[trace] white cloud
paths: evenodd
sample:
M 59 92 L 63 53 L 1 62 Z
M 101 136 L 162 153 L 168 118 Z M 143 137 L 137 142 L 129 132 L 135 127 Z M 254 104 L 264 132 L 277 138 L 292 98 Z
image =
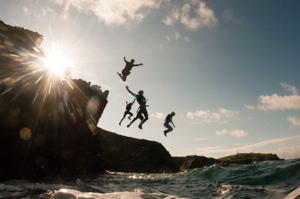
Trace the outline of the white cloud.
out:
M 282 143 L 286 141 L 292 140 L 300 137 L 300 134 L 291 137 L 281 138 L 274 139 L 261 142 L 258 143 L 245 146 L 238 147 L 227 149 L 221 149 L 219 146 L 214 148 L 215 147 L 210 147 L 213 149 L 209 150 L 203 150 L 205 149 L 199 150 L 199 148 L 193 150 L 190 150 L 190 153 L 194 153 L 195 155 L 195 152 L 202 155 L 204 154 L 217 153 L 235 153 L 240 152 L 238 153 L 245 152 L 253 152 L 253 149 L 259 148 L 263 147 L 267 145 L 274 144 Z
M 170 41 L 170 37 L 166 36 L 167 40 Z
M 159 9 L 162 0 L 148 0 L 146 1 L 128 0 L 73 0 L 71 2 L 72 6 L 79 11 L 90 12 L 94 13 L 97 17 L 107 25 L 124 25 L 132 21 L 141 22 L 151 9 Z M 61 3 L 59 1 L 55 3 Z
M 190 38 L 188 37 L 184 37 L 184 38 L 186 42 L 190 42 Z
M 211 27 L 213 27 L 217 25 L 218 21 L 214 14 L 214 12 L 205 5 L 207 4 L 203 2 L 198 0 L 194 0 L 186 3 L 182 6 L 180 10 L 177 8 L 172 10 L 171 14 L 164 19 L 163 18 L 163 22 L 167 25 L 174 25 L 175 22 L 179 21 L 189 29 L 194 30 L 204 26 Z M 194 17 L 190 17 L 191 15 L 196 16 Z
M 177 40 L 181 38 L 181 35 L 177 32 L 173 33 L 175 34 L 176 41 Z
M 240 23 L 240 20 L 233 17 L 233 12 L 232 10 L 228 8 L 229 9 L 224 10 L 223 14 L 222 15 L 223 20 L 228 21 L 233 21 L 235 23 Z
M 200 141 L 204 140 L 208 140 L 208 138 L 194 138 L 194 140 L 199 140 Z
M 219 112 L 212 112 L 208 110 L 206 111 L 201 110 L 199 111 L 193 112 L 195 113 L 189 112 L 187 113 L 187 117 L 194 120 L 195 119 L 196 119 L 201 122 L 208 123 L 226 123 L 228 122 L 227 119 L 234 119 L 238 120 L 240 119 L 236 116 L 239 114 L 239 111 L 226 110 L 226 109 L 219 108 L 218 111 Z
M 289 117 L 286 119 L 292 123 L 292 126 L 300 126 L 300 119 L 299 119 L 296 117 Z
M 191 119 L 192 120 L 194 120 L 194 116 L 192 112 L 188 112 L 187 115 L 187 117 Z
M 231 131 L 231 135 L 232 135 L 236 137 L 244 137 L 248 135 L 248 133 L 242 130 L 233 130 Z
M 276 94 L 272 94 L 274 95 L 268 96 L 269 95 L 259 97 L 260 105 L 258 105 L 258 109 L 263 110 L 281 110 L 300 109 L 300 96 L 298 95 L 284 96 L 280 96 Z
M 231 130 L 230 133 L 232 136 L 239 137 L 243 137 L 248 135 L 249 134 L 242 130 Z M 222 136 L 229 133 L 230 132 L 226 129 L 222 129 L 221 131 L 216 131 L 216 135 L 221 136 Z
M 270 96 L 266 95 L 267 96 L 260 96 L 259 99 L 260 103 L 257 108 L 261 110 L 285 110 L 296 109 L 296 110 L 300 109 L 300 96 L 296 93 L 298 93 L 298 89 L 294 86 L 289 85 L 283 82 L 284 83 L 280 83 L 280 87 L 281 86 L 284 88 L 289 92 L 293 93 L 293 95 L 287 96 L 280 96 L 276 94 L 274 94 Z
M 151 114 L 150 117 L 155 117 L 159 119 L 164 119 L 165 117 L 163 113 L 156 112 L 155 114 Z
M 175 21 L 178 21 L 180 15 L 179 13 L 179 9 L 175 8 L 177 9 L 173 9 L 169 17 L 168 15 L 165 20 L 164 18 L 162 21 L 167 25 L 172 26 L 177 22 Z
M 255 108 L 255 107 L 248 105 L 246 105 L 244 106 L 250 110 L 254 110 Z
M 289 147 L 285 146 L 281 148 L 280 148 L 275 151 L 271 152 L 274 153 L 275 153 L 279 156 L 278 157 L 285 159 L 291 159 L 300 158 L 300 146 L 293 147 Z
M 220 131 L 216 131 L 216 135 L 221 136 L 222 136 L 228 133 L 228 130 L 227 129 L 223 129 Z
M 282 82 L 281 81 L 280 86 L 281 86 L 286 89 L 286 91 L 290 92 L 294 95 L 297 95 L 298 93 L 298 89 L 294 86 L 286 84 L 288 83 Z

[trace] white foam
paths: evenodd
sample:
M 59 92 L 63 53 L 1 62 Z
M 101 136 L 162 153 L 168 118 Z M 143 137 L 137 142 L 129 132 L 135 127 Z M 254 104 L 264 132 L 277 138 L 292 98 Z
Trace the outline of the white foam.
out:
M 146 193 L 141 190 L 134 190 L 134 192 L 118 192 L 102 194 L 100 193 L 92 193 L 94 192 L 85 193 L 71 189 L 62 189 L 58 191 L 57 191 L 52 195 L 50 199 L 101 199 L 139 199 L 146 198 L 167 199 L 179 199 L 178 197 L 166 194 L 160 193 Z
M 300 187 L 296 189 L 285 197 L 284 199 L 297 199 L 298 197 L 299 195 L 300 197 Z

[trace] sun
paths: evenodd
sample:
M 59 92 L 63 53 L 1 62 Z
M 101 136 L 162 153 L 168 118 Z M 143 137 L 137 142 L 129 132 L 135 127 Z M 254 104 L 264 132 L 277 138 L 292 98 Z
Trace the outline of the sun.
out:
M 44 62 L 49 69 L 54 73 L 57 75 L 63 74 L 62 73 L 66 68 L 71 67 L 72 67 L 73 63 L 68 60 L 67 58 L 62 55 L 61 51 L 53 49 L 52 48 L 52 53 L 51 53 L 47 55 L 47 59 L 44 60 Z

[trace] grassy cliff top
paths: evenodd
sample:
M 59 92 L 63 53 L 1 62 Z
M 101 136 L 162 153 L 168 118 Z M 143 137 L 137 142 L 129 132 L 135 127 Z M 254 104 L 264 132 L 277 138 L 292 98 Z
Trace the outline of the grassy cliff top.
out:
M 280 160 L 276 154 L 270 154 L 272 153 L 267 154 L 257 153 L 236 153 L 238 154 L 223 157 L 218 159 L 218 160 L 225 161 L 236 161 L 250 160 L 256 159 L 261 161 L 268 160 Z

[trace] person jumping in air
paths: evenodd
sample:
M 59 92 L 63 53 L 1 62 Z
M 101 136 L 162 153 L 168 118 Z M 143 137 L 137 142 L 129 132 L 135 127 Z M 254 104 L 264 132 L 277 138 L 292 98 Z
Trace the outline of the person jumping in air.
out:
M 167 138 L 167 133 L 171 132 L 173 129 L 169 123 L 173 123 L 172 124 L 174 127 L 175 129 L 175 126 L 172 120 L 173 116 L 175 116 L 175 112 L 171 112 L 173 113 L 168 114 L 166 118 L 165 117 L 165 121 L 164 126 L 168 129 L 164 131 L 164 134 Z
M 148 113 L 146 107 L 148 107 L 148 105 L 146 105 L 146 101 L 147 102 L 144 96 L 143 95 L 144 91 L 141 90 L 137 93 L 139 94 L 134 94 L 134 93 L 130 91 L 128 86 L 126 86 L 126 88 L 130 94 L 134 96 L 139 104 L 140 105 L 138 110 L 137 113 L 136 117 L 131 121 L 129 125 L 127 125 L 128 129 L 132 123 L 133 123 L 138 119 L 142 120 L 138 126 L 141 130 L 142 128 L 143 123 L 145 123 L 148 119 Z
M 129 103 L 126 101 L 126 111 L 124 112 L 124 116 L 123 117 L 119 123 L 120 127 L 121 125 L 121 123 L 128 113 L 130 116 L 127 118 L 130 120 L 132 119 L 130 118 L 134 115 L 130 112 L 132 106 L 135 101 L 135 100 L 134 98 L 133 102 Z
M 123 70 L 122 71 L 122 76 L 119 72 L 118 74 L 124 82 L 125 82 L 128 75 L 131 74 L 132 67 L 134 67 L 138 66 L 143 65 L 142 63 L 138 64 L 134 64 L 135 60 L 133 59 L 132 58 L 130 62 L 129 63 L 126 59 L 126 57 L 124 57 L 124 60 L 126 64 Z

